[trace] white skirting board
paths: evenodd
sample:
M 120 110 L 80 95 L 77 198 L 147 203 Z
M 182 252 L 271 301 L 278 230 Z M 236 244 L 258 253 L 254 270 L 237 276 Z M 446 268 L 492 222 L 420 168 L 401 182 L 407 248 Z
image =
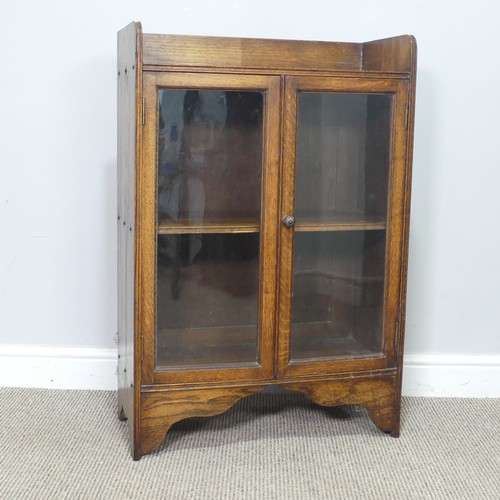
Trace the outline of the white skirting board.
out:
M 404 358 L 403 381 L 402 393 L 406 396 L 441 397 L 466 397 L 475 398 L 489 397 L 496 398 L 500 397 L 500 355 L 460 354 L 453 354 L 449 353 L 437 354 L 424 353 L 414 354 L 407 353 Z
M 23 345 L 0 345 L 0 387 L 21 387 L 67 389 L 116 390 L 117 386 L 117 349 L 78 347 L 66 347 Z
M 117 350 L 107 348 L 63 347 L 18 345 L 0 345 L 0 387 L 22 387 L 67 389 L 116 390 Z M 500 355 L 432 354 L 409 354 L 405 355 L 403 386 L 403 395 L 427 397 L 500 397 Z

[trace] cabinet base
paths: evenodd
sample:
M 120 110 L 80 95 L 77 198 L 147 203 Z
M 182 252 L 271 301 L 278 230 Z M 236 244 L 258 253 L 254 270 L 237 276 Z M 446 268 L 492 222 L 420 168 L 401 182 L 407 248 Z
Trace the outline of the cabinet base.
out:
M 150 388 L 141 394 L 141 409 L 139 437 L 133 447 L 134 460 L 140 459 L 142 455 L 153 451 L 160 446 L 171 426 L 181 420 L 192 417 L 206 417 L 221 414 L 230 408 L 241 398 L 258 393 L 272 384 L 266 381 L 260 385 L 220 386 L 197 388 L 168 388 L 162 387 L 155 391 Z M 382 431 L 398 438 L 400 430 L 400 394 L 396 389 L 396 376 L 384 376 L 352 378 L 341 378 L 324 380 L 284 381 L 278 385 L 289 390 L 301 393 L 316 403 L 323 406 L 337 406 L 351 404 L 356 404 L 366 408 L 373 423 Z M 120 418 L 125 416 L 120 412 Z
M 364 378 L 345 380 L 327 380 L 289 383 L 283 385 L 286 389 L 302 393 L 317 404 L 324 406 L 337 406 L 349 404 L 357 404 L 367 409 L 373 423 L 382 431 L 398 438 L 400 431 L 400 393 L 396 393 L 395 377 Z
M 242 398 L 260 392 L 266 386 L 239 386 L 237 387 L 225 387 L 199 388 L 146 392 L 142 394 L 142 405 L 140 449 L 142 455 L 148 453 L 160 446 L 171 426 L 178 421 L 191 417 L 202 417 L 218 415 L 226 411 Z
M 135 461 L 143 455 L 152 452 L 160 446 L 172 425 L 181 420 L 192 417 L 201 417 L 218 415 L 229 409 L 240 399 L 260 392 L 273 383 L 266 382 L 259 385 L 243 385 L 179 388 L 160 387 L 156 390 L 150 388 L 142 392 L 140 422 L 138 438 L 132 447 Z M 386 376 L 322 380 L 292 381 L 294 382 L 280 381 L 279 385 L 289 390 L 301 393 L 316 403 L 323 406 L 335 406 L 351 404 L 357 404 L 367 409 L 373 423 L 382 431 L 398 438 L 400 431 L 400 394 L 396 389 L 396 376 Z M 120 412 L 120 420 L 125 416 Z

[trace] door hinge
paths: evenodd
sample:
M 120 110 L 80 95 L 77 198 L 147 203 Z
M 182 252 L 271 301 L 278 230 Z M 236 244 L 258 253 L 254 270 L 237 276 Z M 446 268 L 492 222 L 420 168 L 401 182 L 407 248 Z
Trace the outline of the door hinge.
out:
M 405 130 L 409 129 L 408 128 L 409 112 L 409 108 L 408 103 L 405 107 Z
M 142 125 L 145 125 L 146 117 L 146 101 L 144 97 L 142 99 Z

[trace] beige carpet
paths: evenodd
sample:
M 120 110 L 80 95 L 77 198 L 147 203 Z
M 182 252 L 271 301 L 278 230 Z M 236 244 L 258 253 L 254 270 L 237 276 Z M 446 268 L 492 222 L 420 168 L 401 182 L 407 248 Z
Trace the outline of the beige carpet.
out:
M 402 436 L 397 440 L 377 431 L 364 412 L 352 407 L 332 409 L 322 408 L 297 395 L 265 394 L 242 400 L 226 414 L 208 419 L 193 419 L 179 423 L 171 431 L 160 451 L 133 463 L 128 450 L 126 424 L 117 420 L 115 394 L 111 392 L 0 389 L 0 499 L 9 499 L 386 499 L 500 499 L 500 399 L 445 399 L 405 398 L 403 406 Z

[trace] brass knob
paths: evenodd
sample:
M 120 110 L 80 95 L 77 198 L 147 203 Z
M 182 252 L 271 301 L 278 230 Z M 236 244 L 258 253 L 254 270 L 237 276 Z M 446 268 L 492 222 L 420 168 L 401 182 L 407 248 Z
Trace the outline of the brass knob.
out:
M 283 224 L 289 228 L 293 227 L 295 223 L 295 219 L 293 216 L 289 215 L 285 216 L 284 216 L 282 220 Z

